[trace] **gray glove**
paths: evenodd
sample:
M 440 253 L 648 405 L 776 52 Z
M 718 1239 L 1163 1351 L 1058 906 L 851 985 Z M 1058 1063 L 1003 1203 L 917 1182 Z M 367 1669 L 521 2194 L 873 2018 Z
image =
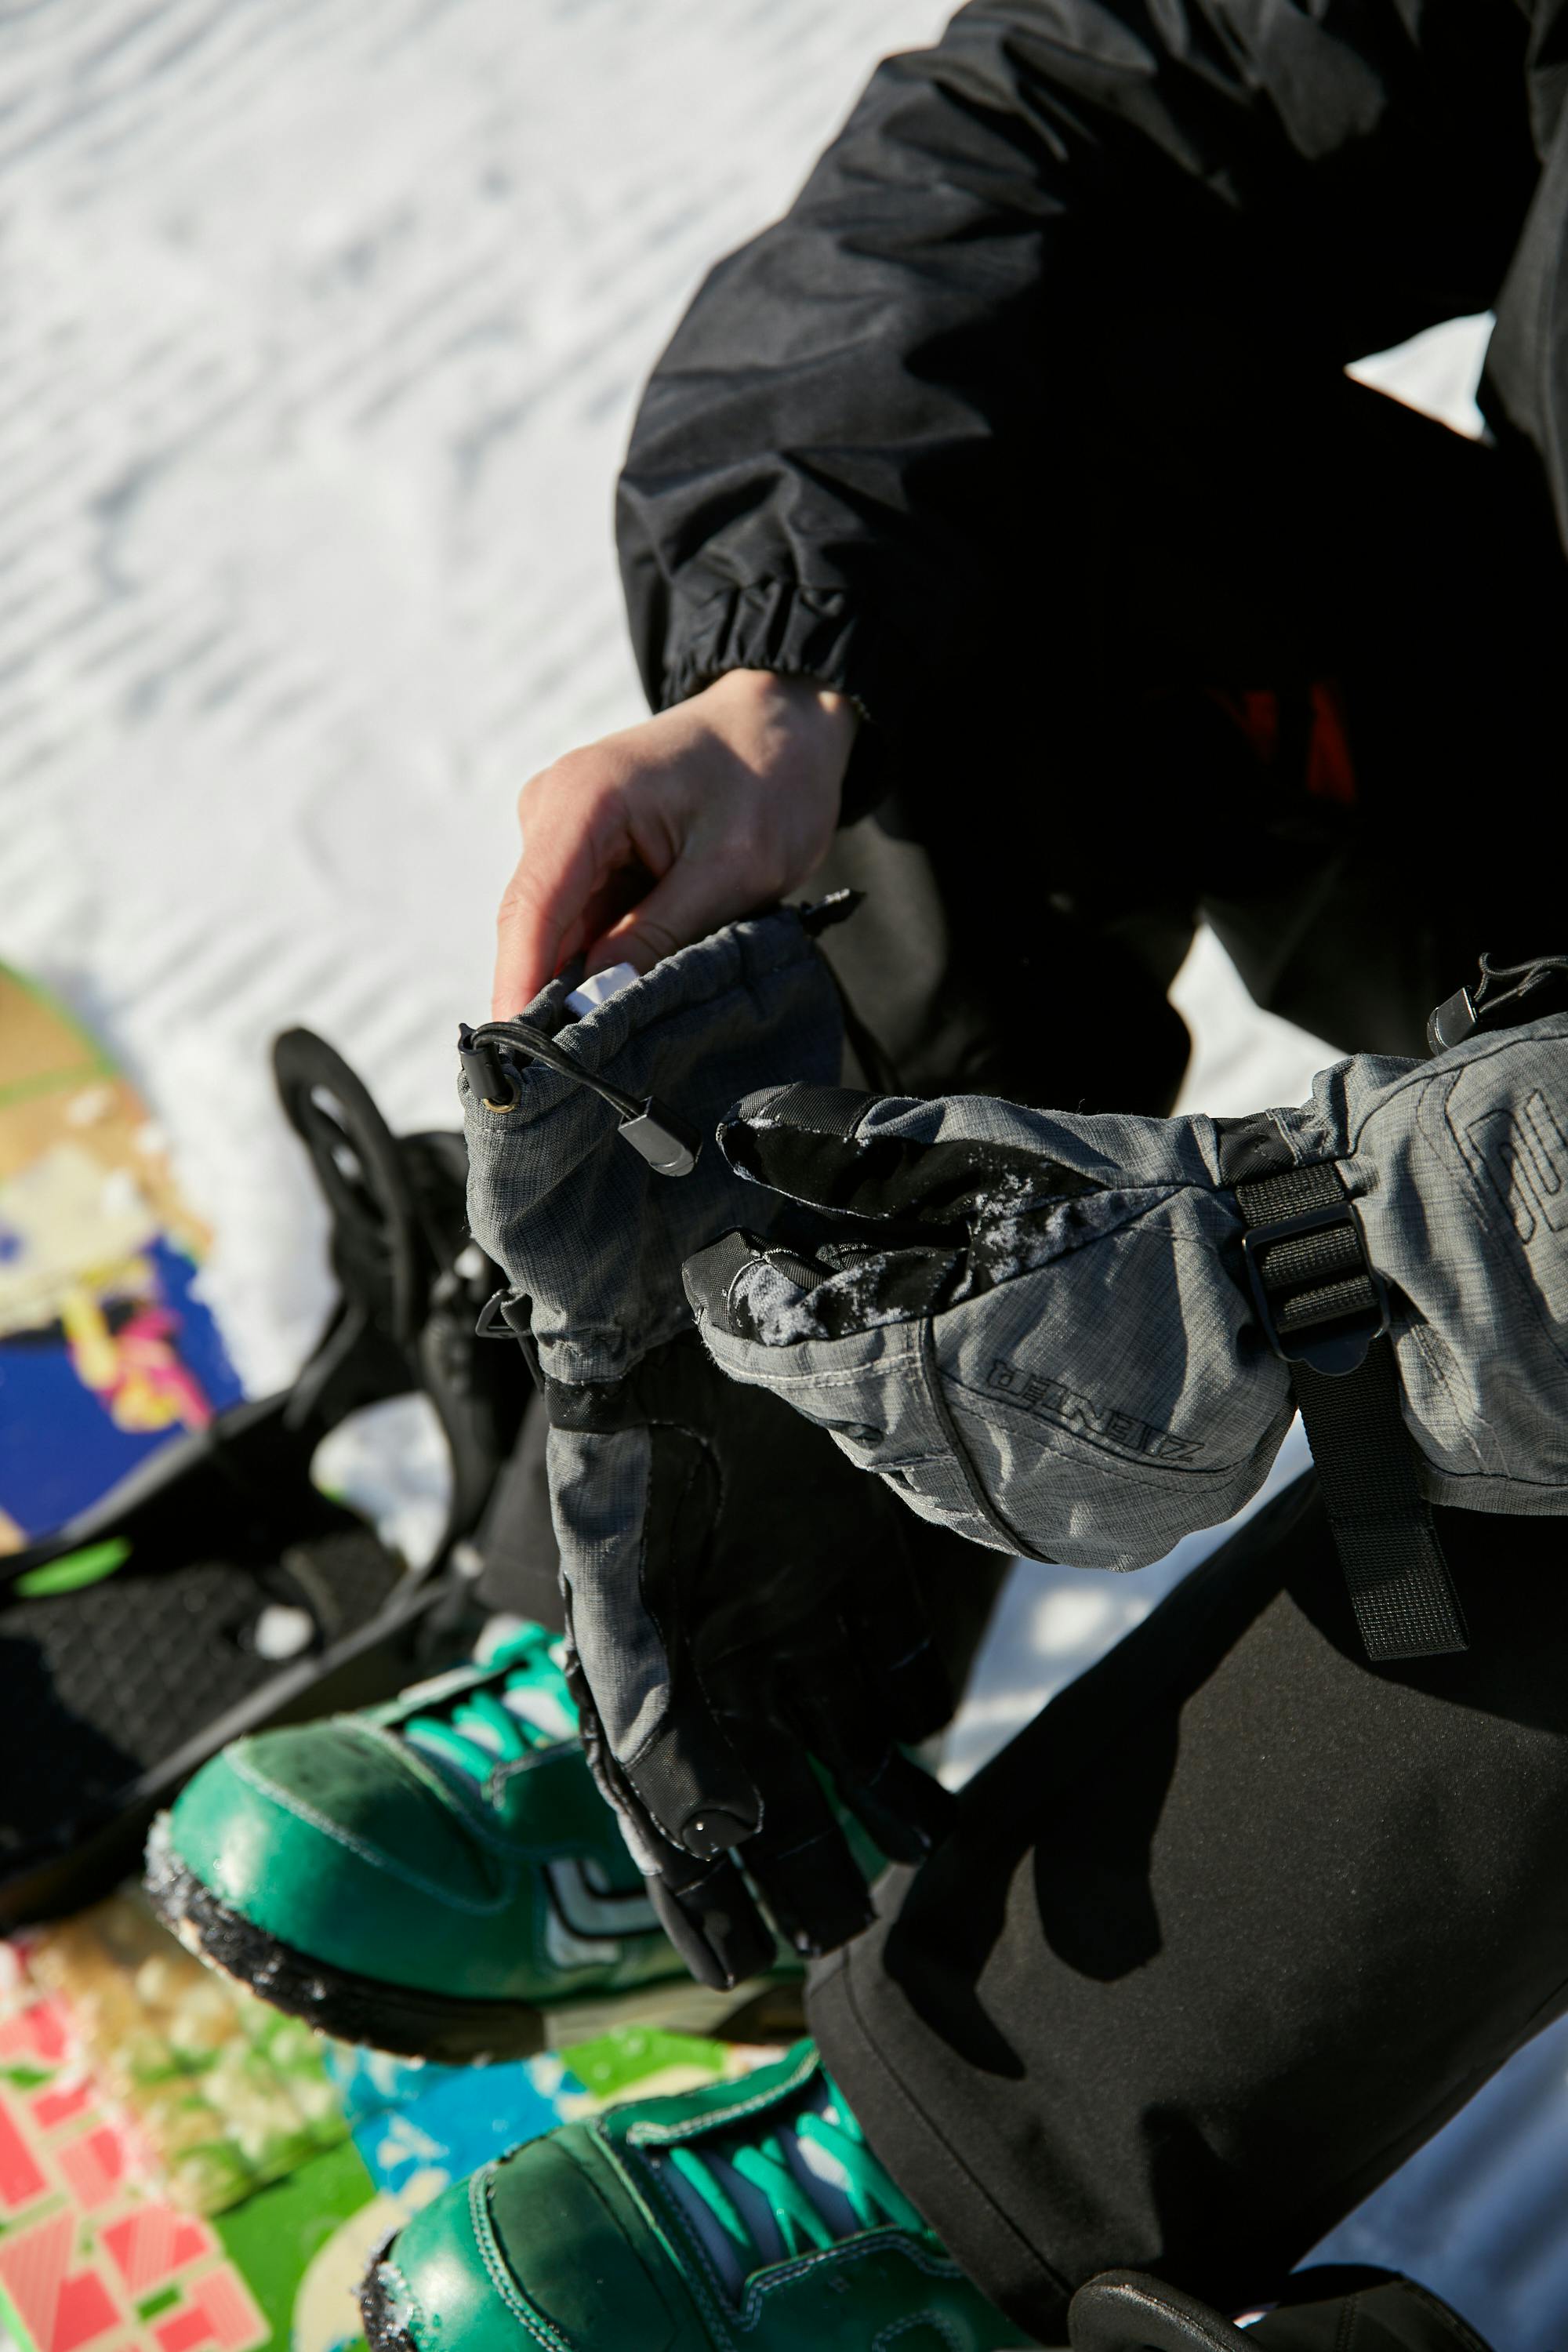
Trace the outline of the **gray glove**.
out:
M 773 1948 L 746 1882 L 762 1891 L 778 1927 L 805 1954 L 847 1941 L 871 1916 L 864 1878 L 809 1760 L 817 1758 L 883 1854 L 914 1860 L 930 1846 L 951 1801 L 900 1750 L 944 1722 L 952 1697 L 923 1628 L 916 1556 L 931 1538 L 776 1400 L 723 1381 L 698 1343 L 681 1279 L 682 1258 L 734 1223 L 752 1200 L 710 1141 L 718 1116 L 746 1083 L 805 1072 L 837 1080 L 844 1045 L 841 1010 L 830 972 L 799 912 L 785 909 L 727 927 L 574 1023 L 558 980 L 520 1021 L 464 1034 L 471 1228 L 515 1286 L 500 1310 L 530 1347 L 550 1418 L 547 1465 L 584 1746 L 678 1948 L 708 1982 L 731 1984 L 772 1961 Z M 765 1230 L 790 1213 L 783 1202 L 760 1204 Z
M 1309 1104 L 1244 1120 L 1064 1116 L 973 1097 L 916 1102 L 799 1085 L 751 1095 L 720 1129 L 722 1153 L 764 1202 L 781 1196 L 827 1214 L 811 1248 L 736 1233 L 689 1262 L 685 1277 L 710 1351 L 727 1373 L 787 1400 L 923 1515 L 984 1542 L 1077 1565 L 1133 1570 L 1232 1514 L 1258 1490 L 1290 1422 L 1294 1374 L 1333 1516 L 1369 1527 L 1394 1504 L 1340 1490 L 1319 1448 L 1313 1415 L 1357 1394 L 1345 1375 L 1366 1362 L 1385 1365 L 1390 1411 L 1414 1441 L 1409 1495 L 1491 1512 L 1559 1513 L 1568 1501 L 1568 1014 L 1478 1035 L 1426 1063 L 1358 1055 L 1319 1076 Z M 1462 1646 L 1463 1624 L 1437 1601 L 1426 1633 L 1376 1629 L 1356 1599 L 1373 1655 Z

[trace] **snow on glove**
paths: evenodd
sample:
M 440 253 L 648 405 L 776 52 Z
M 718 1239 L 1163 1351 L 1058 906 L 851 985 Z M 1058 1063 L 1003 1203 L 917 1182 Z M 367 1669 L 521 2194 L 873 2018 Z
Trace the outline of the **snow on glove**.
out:
M 713 1358 L 737 1381 L 762 1384 L 829 1431 L 850 1458 L 897 1487 L 917 1511 L 983 1541 L 1079 1565 L 1132 1570 L 1238 1509 L 1261 1486 L 1291 1417 L 1290 1369 L 1269 1344 L 1242 1245 L 1251 1225 L 1279 1344 L 1320 1316 L 1326 1337 L 1315 1388 L 1349 1396 L 1331 1351 L 1369 1301 L 1393 1331 L 1388 1380 L 1415 1450 L 1413 1485 L 1430 1501 L 1496 1512 L 1568 1511 L 1568 1015 L 1460 1044 L 1428 1063 L 1358 1055 L 1319 1076 L 1309 1104 L 1243 1120 L 1059 1116 L 984 1098 L 884 1099 L 804 1085 L 752 1094 L 720 1129 L 723 1154 L 759 1191 L 831 1213 L 810 1250 L 734 1234 L 689 1262 L 687 1285 Z M 1322 1200 L 1310 1231 L 1269 1239 L 1270 1187 Z M 1355 1597 L 1373 1655 L 1408 1654 L 1413 1645 L 1378 1644 Z M 1422 1646 L 1461 1646 L 1462 1622 Z M 1333 1466 L 1319 1459 L 1333 1517 Z
M 870 1916 L 865 1881 L 808 1759 L 817 1757 L 884 1853 L 911 1860 L 929 1848 L 950 1801 L 900 1750 L 945 1721 L 952 1693 L 928 1641 L 912 1575 L 921 1531 L 807 1425 L 763 1392 L 740 1390 L 719 1375 L 696 1339 L 679 1272 L 683 1259 L 755 1202 L 704 1137 L 740 1089 L 760 1076 L 839 1076 L 844 1027 L 834 982 L 798 911 L 784 909 L 725 928 L 572 1022 L 563 982 L 551 982 L 521 1020 L 468 1033 L 463 1093 L 469 1147 L 471 1226 L 516 1286 L 506 1318 L 529 1337 L 551 1421 L 547 1461 L 585 1748 L 682 1957 L 708 1982 L 731 1984 L 770 1962 L 774 1948 L 746 1882 L 760 1889 L 781 1931 L 804 1953 L 829 1949 L 858 1931 Z M 662 1174 L 654 1162 L 690 1155 L 659 1139 L 686 1123 L 699 1155 L 684 1175 Z M 617 1117 L 592 1085 L 618 1097 Z

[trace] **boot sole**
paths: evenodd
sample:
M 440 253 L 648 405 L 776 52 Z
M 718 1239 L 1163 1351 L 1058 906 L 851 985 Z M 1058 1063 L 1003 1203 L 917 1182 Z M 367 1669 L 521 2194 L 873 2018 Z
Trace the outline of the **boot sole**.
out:
M 369 2046 L 392 2055 L 458 2066 L 521 2059 L 590 2040 L 627 2022 L 669 2032 L 742 2042 L 789 2042 L 804 2032 L 803 1979 L 760 1977 L 720 1992 L 683 1976 L 622 1991 L 585 1997 L 545 2009 L 521 2002 L 448 1996 L 387 1983 L 331 1966 L 295 1948 L 227 1906 L 155 1834 L 149 1846 L 146 1887 L 153 1907 L 186 1949 L 284 2012 L 342 2042 Z
M 405 2326 L 400 2324 L 393 2314 L 382 2274 L 382 2265 L 395 2241 L 395 2234 L 379 2246 L 358 2287 L 358 2301 L 369 2352 L 424 2352 Z

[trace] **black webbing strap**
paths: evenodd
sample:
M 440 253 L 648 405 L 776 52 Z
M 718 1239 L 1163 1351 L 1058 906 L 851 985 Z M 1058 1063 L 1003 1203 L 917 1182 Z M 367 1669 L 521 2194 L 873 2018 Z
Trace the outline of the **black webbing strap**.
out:
M 1368 1261 L 1353 1205 L 1332 1162 L 1302 1168 L 1294 1165 L 1235 1184 L 1236 1198 L 1248 1227 L 1245 1245 L 1255 1301 L 1269 1343 L 1288 1365 L 1359 1628 L 1369 1657 L 1377 1661 L 1447 1654 L 1468 1646 L 1464 1619 L 1419 1481 L 1415 1453 L 1401 1412 L 1399 1377 L 1382 1286 Z M 1248 1136 L 1247 1156 L 1258 1164 L 1258 1139 Z
M 1447 1654 L 1468 1646 L 1464 1618 L 1418 1478 L 1415 1451 L 1401 1414 L 1399 1380 L 1392 1339 L 1385 1333 L 1372 1340 L 1361 1366 L 1351 1374 L 1327 1375 L 1300 1362 L 1292 1367 L 1293 1383 L 1358 1624 L 1369 1658 L 1382 1660 Z

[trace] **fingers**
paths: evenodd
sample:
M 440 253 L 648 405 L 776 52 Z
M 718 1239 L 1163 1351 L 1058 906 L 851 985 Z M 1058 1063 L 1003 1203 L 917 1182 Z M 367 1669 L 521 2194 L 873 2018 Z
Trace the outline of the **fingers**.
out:
M 685 1965 L 698 1981 L 724 1991 L 773 1966 L 775 1958 L 775 1943 L 736 1864 L 726 1856 L 699 1871 L 683 1856 L 649 1881 L 649 1891 L 661 1924 Z
M 880 1698 L 894 1736 L 901 1744 L 913 1745 L 933 1735 L 951 1720 L 957 1699 L 952 1678 L 934 1643 L 901 1524 L 889 1527 L 885 1542 L 869 1554 L 846 1596 L 847 1615 L 865 1668 Z M 903 1510 L 883 1488 L 889 1507 Z
M 582 948 L 584 919 L 637 856 L 613 773 L 590 753 L 563 760 L 525 786 L 518 803 L 522 850 L 500 908 L 492 1007 L 493 1017 L 508 1020 L 521 1012 L 570 955 Z
M 516 1014 L 571 956 L 586 952 L 590 971 L 624 960 L 644 971 L 663 956 L 791 888 L 815 868 L 832 836 L 856 715 L 841 699 L 797 680 L 732 671 L 683 704 L 563 759 L 526 783 L 518 802 L 522 852 L 500 908 L 492 1010 L 499 1019 Z
M 957 1800 L 887 1737 L 874 1740 L 850 1733 L 818 1708 L 808 1706 L 800 1713 L 802 1734 L 830 1771 L 839 1795 L 869 1834 L 880 1853 L 894 1863 L 916 1863 L 923 1859 L 948 1832 Z
M 900 1750 L 887 1717 L 865 1675 L 847 1628 L 837 1622 L 813 1655 L 792 1662 L 788 1678 L 789 1711 L 806 1749 L 828 1769 L 840 1796 L 889 1861 L 920 1861 L 945 1833 L 955 1800 Z
M 640 1803 L 612 1753 L 569 1624 L 564 1668 L 569 1689 L 577 1708 L 585 1758 L 598 1789 L 618 1818 L 630 1853 L 647 1877 L 655 1909 L 681 1959 L 698 1980 L 716 1990 L 727 1990 L 772 1965 L 775 1944 L 737 1866 L 726 1853 L 704 1862 L 668 1842 Z
M 752 1837 L 763 1818 L 759 1792 L 703 1702 L 689 1698 L 673 1705 L 664 1726 L 623 1769 L 642 1804 L 666 1837 L 700 1859 L 708 1860 Z
M 793 1734 L 760 1718 L 754 1710 L 743 1727 L 737 1724 L 735 1736 L 744 1743 L 748 1762 L 766 1794 L 763 1825 L 739 1857 L 784 1939 L 803 1957 L 815 1958 L 843 1946 L 869 1925 L 874 1914 L 864 1874 L 809 1762 Z
M 588 948 L 586 968 L 590 973 L 624 961 L 645 974 L 659 961 L 777 895 L 784 886 L 774 866 L 730 850 L 709 851 L 700 842 L 677 860 L 639 902 L 608 927 Z
M 586 1456 L 566 1473 L 552 1463 L 552 1505 L 561 1548 L 561 1592 L 574 1676 L 605 1740 L 609 1763 L 664 1840 L 705 1862 L 739 1843 L 759 1826 L 763 1811 L 756 1790 L 711 1708 L 686 1647 L 686 1578 L 702 1556 L 719 1501 L 710 1452 L 681 1430 L 661 1427 L 652 1433 L 653 1463 L 639 1507 L 641 1524 L 607 1541 L 593 1517 L 626 1466 L 610 1448 L 591 1443 Z
M 703 1862 L 710 1861 L 750 1837 L 763 1820 L 759 1793 L 708 1704 L 677 1633 L 667 1649 L 655 1617 L 641 1603 L 619 1606 L 579 1570 L 569 1590 L 568 1624 L 582 1672 L 602 1721 L 606 1693 L 623 1720 L 611 1719 L 605 1727 L 616 1769 L 663 1840 Z M 647 1530 L 645 1553 L 653 1555 L 652 1582 L 666 1587 L 671 1582 L 658 1526 Z

